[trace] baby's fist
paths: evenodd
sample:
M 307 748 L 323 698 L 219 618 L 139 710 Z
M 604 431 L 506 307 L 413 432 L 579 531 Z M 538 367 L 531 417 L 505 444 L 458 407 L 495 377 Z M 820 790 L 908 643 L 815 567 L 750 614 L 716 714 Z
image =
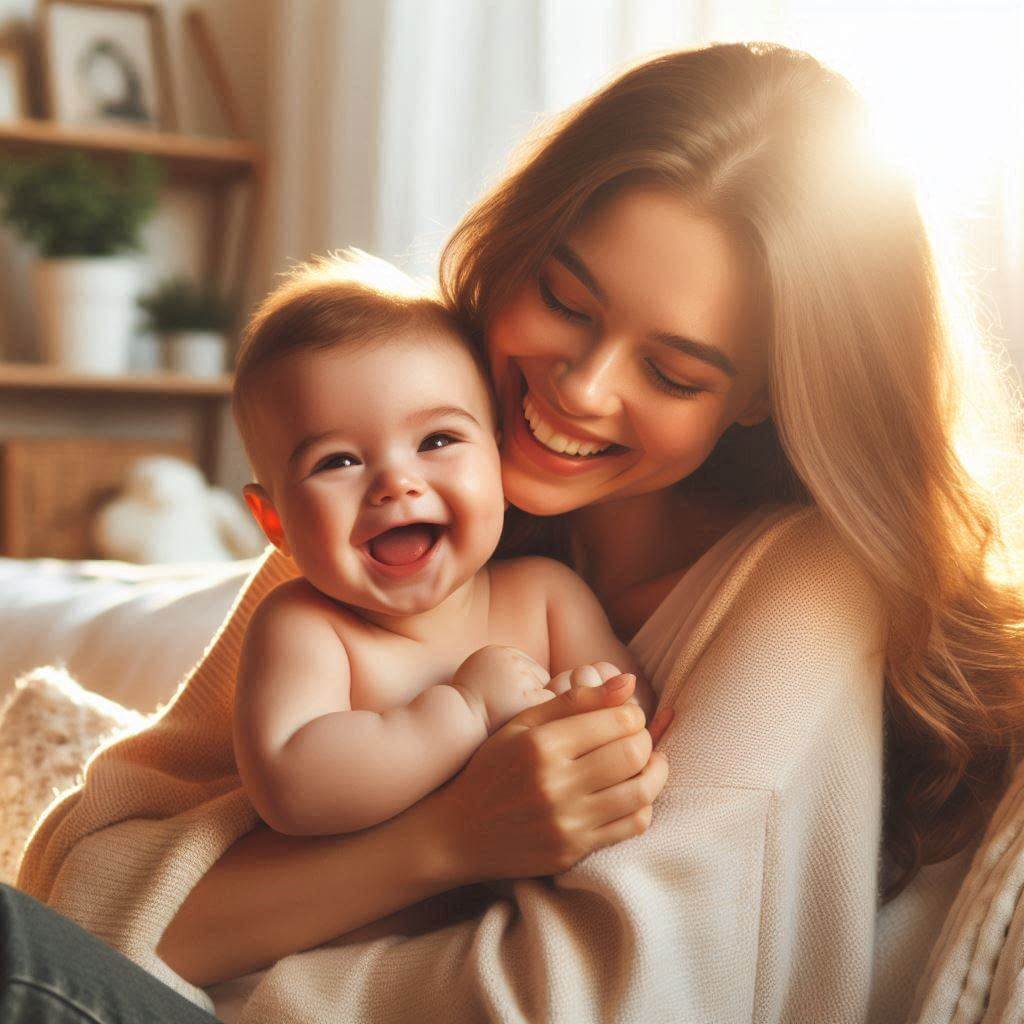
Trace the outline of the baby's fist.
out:
M 545 688 L 550 680 L 549 673 L 537 662 L 522 650 L 511 646 L 487 645 L 465 659 L 454 675 L 451 685 L 461 692 L 471 707 L 481 716 L 490 735 L 522 710 L 551 699 L 553 695 Z
M 607 661 L 579 666 L 573 669 L 561 672 L 551 679 L 548 688 L 557 695 L 561 694 L 572 688 L 584 686 L 595 687 L 601 686 L 606 681 L 620 674 L 620 669 Z

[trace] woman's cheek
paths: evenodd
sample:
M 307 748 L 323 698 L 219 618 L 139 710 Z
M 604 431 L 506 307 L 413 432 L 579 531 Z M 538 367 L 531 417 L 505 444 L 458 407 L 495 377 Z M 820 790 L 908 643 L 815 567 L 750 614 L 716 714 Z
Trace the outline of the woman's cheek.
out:
M 551 324 L 551 315 L 546 309 L 536 307 L 525 289 L 493 317 L 488 335 L 488 347 L 491 358 L 500 360 L 507 357 L 526 356 L 543 353 L 557 333 L 558 324 Z
M 642 447 L 647 455 L 667 464 L 694 463 L 694 468 L 705 460 L 713 449 L 720 435 L 716 416 L 707 414 L 709 410 L 687 410 L 687 415 L 654 417 L 653 428 L 642 441 Z

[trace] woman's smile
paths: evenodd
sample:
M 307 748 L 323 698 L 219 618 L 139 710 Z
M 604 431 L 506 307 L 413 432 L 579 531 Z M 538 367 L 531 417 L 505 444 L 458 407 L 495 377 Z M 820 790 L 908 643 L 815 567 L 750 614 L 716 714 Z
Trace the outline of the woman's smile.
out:
M 515 367 L 516 386 L 509 388 L 504 413 L 505 421 L 509 426 L 509 443 L 520 453 L 543 470 L 561 475 L 577 475 L 608 464 L 610 460 L 629 453 L 631 449 L 581 430 L 574 430 L 561 420 L 556 422 L 554 417 L 530 389 L 524 375 Z
M 531 395 L 527 393 L 522 402 L 522 410 L 534 437 L 546 447 L 560 454 L 582 458 L 593 457 L 607 452 L 611 447 L 610 443 L 602 443 L 594 440 L 574 439 L 569 435 L 559 432 L 540 411 Z

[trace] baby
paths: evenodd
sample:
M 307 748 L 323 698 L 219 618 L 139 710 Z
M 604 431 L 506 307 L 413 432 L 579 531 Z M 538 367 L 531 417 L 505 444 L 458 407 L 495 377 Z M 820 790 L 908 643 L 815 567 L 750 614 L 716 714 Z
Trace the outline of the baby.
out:
M 258 309 L 243 338 L 233 398 L 233 410 L 257 481 L 243 489 L 246 501 L 269 540 L 295 563 L 301 576 L 274 589 L 256 609 L 244 638 L 234 708 L 234 744 L 240 775 L 254 806 L 270 827 L 288 834 L 337 834 L 363 829 L 396 815 L 457 773 L 484 739 L 515 715 L 575 685 L 598 685 L 621 671 L 637 674 L 636 700 L 650 717 L 655 698 L 588 586 L 562 563 L 539 557 L 489 561 L 497 545 L 504 518 L 495 402 L 477 352 L 440 302 L 388 264 L 357 252 L 300 267 Z

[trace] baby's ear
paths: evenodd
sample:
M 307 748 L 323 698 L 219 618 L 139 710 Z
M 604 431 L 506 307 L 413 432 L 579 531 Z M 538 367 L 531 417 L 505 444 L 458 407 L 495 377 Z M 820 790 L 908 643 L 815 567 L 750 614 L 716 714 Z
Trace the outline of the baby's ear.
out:
M 269 541 L 285 555 L 291 555 L 280 518 L 269 495 L 261 485 L 253 483 L 245 485 L 243 489 L 243 496 L 246 503 L 263 532 Z

